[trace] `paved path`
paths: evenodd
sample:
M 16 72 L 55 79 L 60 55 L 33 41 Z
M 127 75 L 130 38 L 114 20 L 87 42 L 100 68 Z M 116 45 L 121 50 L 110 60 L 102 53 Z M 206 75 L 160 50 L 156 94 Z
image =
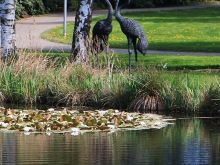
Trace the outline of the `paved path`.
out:
M 17 21 L 16 24 L 16 30 L 17 44 L 18 48 L 36 49 L 49 50 L 66 51 L 70 51 L 72 46 L 63 44 L 51 42 L 40 38 L 41 33 L 56 26 L 63 25 L 63 13 L 54 13 L 56 14 L 51 14 L 23 19 Z M 166 10 L 186 9 L 193 8 L 219 7 L 220 7 L 220 4 L 211 4 L 207 5 L 201 5 L 185 6 L 177 7 L 155 8 L 133 9 L 123 9 L 122 12 L 128 12 L 145 11 Z M 190 52 L 171 52 L 161 51 L 149 50 L 148 53 L 151 54 L 157 54 L 186 55 L 220 55 L 220 53 L 216 53 Z M 74 22 L 75 20 L 75 12 L 69 12 L 67 15 L 67 22 Z M 93 16 L 103 15 L 107 13 L 107 10 L 99 10 L 93 12 Z M 110 49 L 113 51 L 120 53 L 120 52 L 127 53 L 127 49 Z

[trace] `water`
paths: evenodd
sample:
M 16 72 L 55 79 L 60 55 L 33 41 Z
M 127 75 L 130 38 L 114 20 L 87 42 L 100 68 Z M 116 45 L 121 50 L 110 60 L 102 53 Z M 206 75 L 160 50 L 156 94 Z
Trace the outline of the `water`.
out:
M 163 165 L 172 165 L 176 164 L 180 165 L 185 164 L 191 165 L 196 164 L 220 164 L 220 119 L 179 119 L 174 124 L 160 130 L 125 131 L 124 132 L 110 133 L 103 132 L 97 133 L 87 133 L 77 136 L 73 136 L 68 133 L 66 134 L 52 134 L 49 136 L 43 133 L 41 134 L 35 134 L 25 135 L 22 133 L 0 133 L 0 160 L 3 165 L 10 164 L 27 165 L 36 164 L 50 164 L 93 165 Z

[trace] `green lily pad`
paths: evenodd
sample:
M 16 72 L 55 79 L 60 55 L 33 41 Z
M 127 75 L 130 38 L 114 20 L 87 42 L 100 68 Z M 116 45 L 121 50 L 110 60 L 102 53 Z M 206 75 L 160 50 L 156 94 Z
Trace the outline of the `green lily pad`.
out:
M 71 116 L 67 115 L 62 115 L 61 117 L 60 115 L 60 120 L 63 121 L 71 122 L 72 120 Z

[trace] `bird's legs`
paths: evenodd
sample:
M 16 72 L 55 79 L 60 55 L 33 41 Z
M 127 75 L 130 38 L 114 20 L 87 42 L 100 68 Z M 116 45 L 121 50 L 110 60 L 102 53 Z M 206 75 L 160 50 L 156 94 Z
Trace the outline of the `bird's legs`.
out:
M 128 37 L 127 36 L 128 42 L 128 46 L 129 60 L 129 75 L 131 72 L 131 65 L 132 67 L 131 60 L 131 55 L 132 53 L 131 49 L 132 39 Z
M 104 35 L 103 38 L 104 43 L 106 48 L 110 47 L 109 46 L 108 42 L 108 38 L 109 36 L 108 35 Z M 108 51 L 108 49 L 105 50 Z
M 135 38 L 133 38 L 132 41 L 134 49 L 135 57 L 136 65 L 136 69 L 138 69 L 138 65 L 137 54 L 137 45 L 136 47 L 137 39 Z
M 104 35 L 106 36 L 103 36 L 103 41 L 105 46 L 106 52 L 107 64 L 109 77 L 111 75 L 110 64 L 109 51 L 108 37 L 108 35 Z
M 99 54 L 100 53 L 103 51 L 102 38 L 101 38 L 97 35 L 93 38 L 93 42 L 92 53 L 96 56 L 96 60 L 97 62 L 99 67 L 100 67 L 100 63 Z

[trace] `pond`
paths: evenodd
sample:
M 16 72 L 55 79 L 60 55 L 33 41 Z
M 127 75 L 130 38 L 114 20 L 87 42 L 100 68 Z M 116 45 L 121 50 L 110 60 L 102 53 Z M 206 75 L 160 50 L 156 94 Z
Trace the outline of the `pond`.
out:
M 210 118 L 185 118 L 177 119 L 173 124 L 161 129 L 142 130 L 132 131 L 106 132 L 86 133 L 76 136 L 71 135 L 70 133 L 60 134 L 55 134 L 47 135 L 43 133 L 36 134 L 32 133 L 26 136 L 23 132 L 11 133 L 0 133 L 0 159 L 3 164 L 29 164 L 61 164 L 84 165 L 140 165 L 153 164 L 157 165 L 190 164 L 219 164 L 220 160 L 220 119 Z

